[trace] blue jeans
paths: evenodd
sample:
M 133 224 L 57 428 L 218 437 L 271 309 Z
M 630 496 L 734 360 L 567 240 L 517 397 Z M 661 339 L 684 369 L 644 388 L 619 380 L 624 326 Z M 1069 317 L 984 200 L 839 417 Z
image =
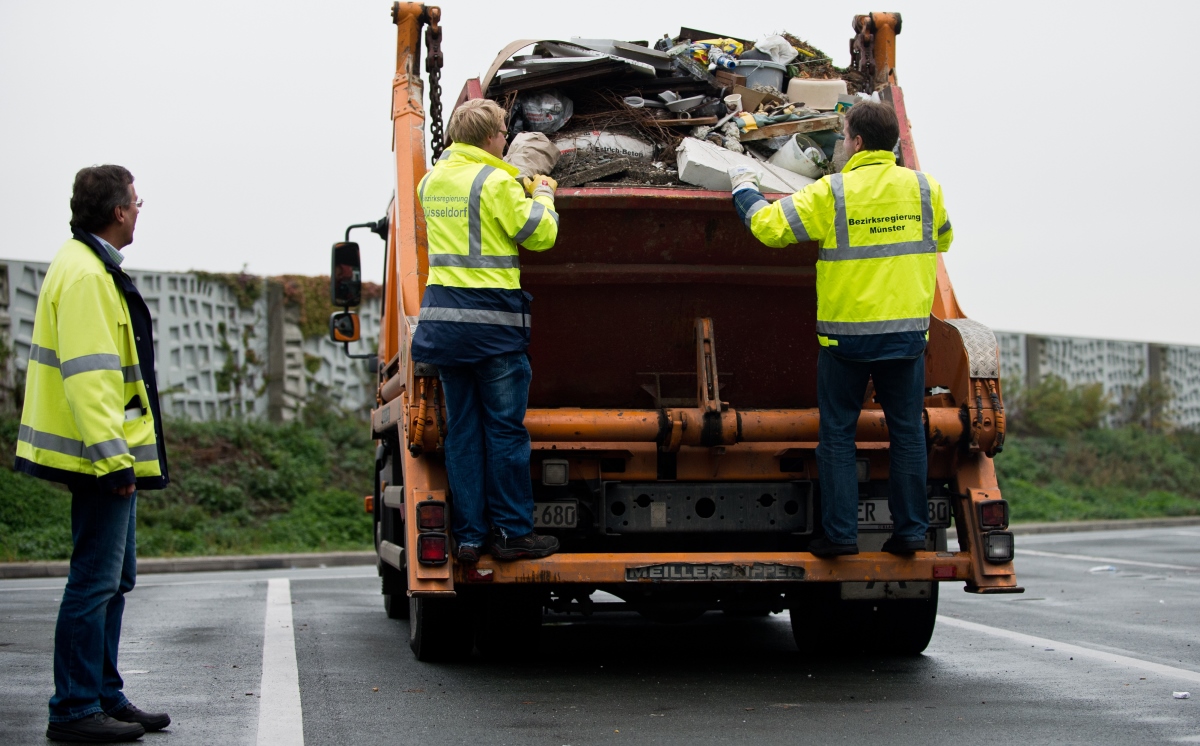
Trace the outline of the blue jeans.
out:
M 889 504 L 894 526 L 893 535 L 904 540 L 923 540 L 928 527 L 927 487 L 927 455 L 923 421 L 925 373 L 924 354 L 914 359 L 896 359 L 862 362 L 839 358 L 822 348 L 818 361 L 819 444 L 816 450 L 822 506 L 822 524 L 827 537 L 834 543 L 848 544 L 857 542 L 858 489 L 855 433 L 869 378 L 874 382 L 877 401 L 882 405 L 890 437 Z
M 533 500 L 530 470 L 530 437 L 524 422 L 532 373 L 527 355 L 522 352 L 494 356 L 468 366 L 439 366 L 447 409 L 446 460 L 453 505 L 453 534 L 458 545 L 481 546 L 487 537 L 489 525 L 508 538 L 522 537 L 533 531 Z
M 55 632 L 54 659 L 55 693 L 49 703 L 49 720 L 56 723 L 76 720 L 101 711 L 112 713 L 129 703 L 122 691 L 123 681 L 117 669 L 118 652 L 126 593 L 134 587 L 136 574 L 136 547 L 135 543 L 136 495 L 121 497 L 108 492 L 72 490 L 71 525 L 74 545 L 67 582 L 61 601 Z

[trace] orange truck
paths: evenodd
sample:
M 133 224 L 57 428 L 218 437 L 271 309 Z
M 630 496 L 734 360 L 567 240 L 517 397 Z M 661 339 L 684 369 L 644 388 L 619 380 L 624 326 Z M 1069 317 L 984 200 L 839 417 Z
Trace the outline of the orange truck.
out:
M 396 192 L 385 219 L 360 225 L 387 239 L 383 308 L 377 356 L 379 385 L 370 425 L 377 442 L 375 490 L 364 500 L 373 520 L 387 616 L 409 619 L 411 648 L 421 661 L 531 649 L 545 610 L 590 614 L 621 607 L 660 621 L 683 621 L 714 609 L 741 616 L 789 611 L 796 644 L 805 651 L 861 649 L 903 654 L 920 653 L 932 638 L 941 583 L 955 583 L 972 593 L 1018 593 L 1007 507 L 998 488 L 992 458 L 1002 447 L 1005 432 L 996 337 L 963 314 L 940 256 L 928 347 L 925 412 L 930 526 L 926 550 L 904 558 L 880 551 L 891 529 L 888 508 L 889 439 L 881 408 L 868 395 L 857 427 L 860 555 L 823 560 L 805 551 L 817 525 L 821 492 L 814 455 L 820 418 L 816 406 L 815 243 L 778 251 L 759 244 L 739 222 L 728 192 L 649 186 L 562 188 L 555 198 L 561 226 L 556 246 L 545 253 L 522 252 L 522 285 L 537 298 L 530 353 L 534 368 L 526 425 L 531 436 L 536 529 L 559 537 L 563 549 L 549 558 L 499 563 L 485 556 L 475 567 L 454 562 L 449 528 L 454 499 L 448 488 L 444 452 L 445 411 L 436 368 L 411 361 L 409 352 L 428 270 L 425 221 L 415 188 L 427 169 L 426 124 L 441 151 L 440 9 L 416 3 L 394 4 L 398 39 L 392 106 Z M 873 14 L 854 18 L 854 63 L 896 109 L 901 123 L 900 162 L 916 170 L 917 154 L 894 70 L 898 14 Z M 345 308 L 331 317 L 331 339 L 346 343 L 358 339 L 359 251 L 348 232 L 333 250 L 333 304 Z M 465 84 L 458 102 L 486 94 L 476 78 Z M 432 90 L 428 111 L 419 67 L 423 60 Z

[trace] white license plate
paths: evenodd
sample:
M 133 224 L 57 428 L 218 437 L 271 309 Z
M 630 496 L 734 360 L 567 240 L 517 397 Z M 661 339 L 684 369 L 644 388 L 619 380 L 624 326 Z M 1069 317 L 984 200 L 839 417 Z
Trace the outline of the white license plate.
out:
M 577 524 L 577 501 L 559 501 L 546 503 L 535 503 L 534 516 L 534 528 L 574 528 Z
M 874 498 L 858 501 L 858 523 L 859 529 L 874 530 L 893 530 L 893 523 L 887 498 Z M 933 497 L 928 499 L 929 519 L 929 528 L 949 528 L 951 521 L 952 511 L 949 497 Z

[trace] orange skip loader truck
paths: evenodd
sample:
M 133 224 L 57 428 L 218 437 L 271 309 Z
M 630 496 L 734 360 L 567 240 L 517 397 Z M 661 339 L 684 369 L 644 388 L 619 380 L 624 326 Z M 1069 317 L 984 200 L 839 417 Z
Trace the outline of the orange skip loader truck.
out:
M 1005 435 L 996 337 L 962 312 L 940 257 L 928 344 L 925 411 L 930 526 L 926 550 L 904 558 L 879 550 L 891 529 L 887 504 L 890 442 L 881 408 L 868 397 L 857 428 L 860 555 L 823 560 L 805 551 L 817 527 L 821 491 L 814 457 L 819 417 L 816 406 L 815 243 L 779 250 L 760 245 L 741 225 L 727 192 L 648 186 L 560 188 L 556 200 L 561 223 L 556 247 L 545 253 L 522 252 L 522 283 L 538 307 L 529 351 L 535 367 L 526 422 L 531 438 L 536 530 L 559 537 L 562 551 L 545 559 L 499 563 L 486 556 L 474 567 L 454 562 L 448 524 L 455 497 L 448 490 L 443 445 L 446 418 L 436 368 L 410 361 L 409 351 L 428 272 L 425 221 L 415 188 L 427 169 L 426 124 L 430 123 L 435 152 L 441 149 L 440 8 L 401 2 L 392 7 L 398 38 L 391 113 L 396 191 L 385 218 L 365 225 L 387 241 L 383 302 L 377 355 L 378 389 L 370 424 L 377 443 L 375 489 L 364 501 L 372 514 L 385 609 L 389 617 L 409 619 L 411 648 L 424 661 L 531 648 L 546 610 L 589 614 L 615 604 L 595 603 L 594 593 L 659 621 L 682 621 L 713 609 L 743 616 L 788 610 L 800 650 L 868 648 L 884 653 L 919 654 L 933 635 L 940 584 L 957 583 L 970 593 L 1020 593 L 1013 565 L 1013 538 L 992 463 Z M 900 117 L 900 165 L 919 169 L 902 93 L 894 74 L 899 15 L 878 13 L 855 18 L 855 61 Z M 359 252 L 348 231 L 333 250 L 333 295 L 332 340 L 358 340 Z M 486 83 L 468 80 L 458 101 L 486 95 Z M 427 111 L 421 71 L 422 39 L 431 95 Z

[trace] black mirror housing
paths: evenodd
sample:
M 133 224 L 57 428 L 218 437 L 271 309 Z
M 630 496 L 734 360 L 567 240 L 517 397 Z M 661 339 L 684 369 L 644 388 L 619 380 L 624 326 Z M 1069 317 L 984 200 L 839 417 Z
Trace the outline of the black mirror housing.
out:
M 350 311 L 334 312 L 330 318 L 330 340 L 336 343 L 347 343 L 359 340 L 361 335 L 360 322 L 358 314 Z
M 331 305 L 345 308 L 360 306 L 362 297 L 361 265 L 359 247 L 356 242 L 338 242 L 333 245 L 332 252 L 331 281 Z

